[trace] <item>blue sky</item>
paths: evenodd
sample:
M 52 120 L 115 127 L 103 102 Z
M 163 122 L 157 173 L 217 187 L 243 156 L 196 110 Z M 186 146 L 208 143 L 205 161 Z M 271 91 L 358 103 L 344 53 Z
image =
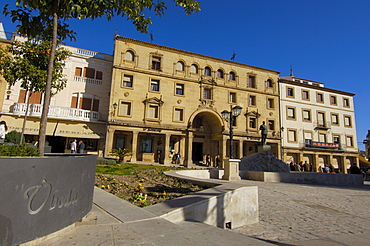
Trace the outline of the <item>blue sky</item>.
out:
M 370 128 L 370 114 L 368 108 L 370 104 L 370 84 L 369 80 L 370 66 L 370 1 L 318 0 L 262 0 L 258 1 L 240 0 L 200 0 L 202 9 L 199 13 L 187 16 L 183 12 L 181 8 L 175 7 L 172 1 L 168 1 L 168 9 L 163 17 L 153 17 L 153 24 L 148 31 L 153 33 L 154 43 L 220 58 L 225 59 L 230 59 L 234 50 L 236 54 L 235 61 L 251 65 L 280 71 L 282 76 L 289 75 L 290 66 L 293 66 L 294 76 L 325 83 L 325 87 L 355 93 L 355 105 L 357 132 L 359 149 L 364 149 L 362 142 Z M 113 38 L 116 33 L 122 36 L 150 42 L 150 35 L 137 32 L 132 24 L 124 18 L 116 17 L 110 23 L 104 19 L 88 20 L 77 20 L 69 21 L 70 26 L 77 34 L 77 42 L 66 42 L 69 45 L 104 53 L 112 54 L 113 48 Z M 10 18 L 0 15 L 6 32 L 15 32 L 15 24 L 11 23 Z M 6 4 L 0 2 L 0 10 Z

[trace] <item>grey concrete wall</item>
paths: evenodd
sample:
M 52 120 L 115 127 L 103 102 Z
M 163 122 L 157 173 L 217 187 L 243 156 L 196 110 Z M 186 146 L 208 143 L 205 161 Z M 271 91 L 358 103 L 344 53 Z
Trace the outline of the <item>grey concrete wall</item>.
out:
M 58 155 L 60 156 L 36 157 L 0 157 L 0 245 L 17 245 L 49 234 L 64 228 L 74 223 L 82 218 L 91 210 L 92 206 L 96 160 L 96 156 L 86 155 L 66 156 Z

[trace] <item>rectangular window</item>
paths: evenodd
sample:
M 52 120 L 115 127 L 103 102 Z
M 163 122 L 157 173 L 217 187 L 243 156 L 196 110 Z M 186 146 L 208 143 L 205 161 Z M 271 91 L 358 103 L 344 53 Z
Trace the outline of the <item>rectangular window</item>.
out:
M 303 110 L 303 120 L 306 121 L 311 121 L 311 111 L 309 110 Z
M 288 87 L 287 90 L 287 96 L 290 97 L 294 97 L 294 88 Z
M 268 100 L 267 98 L 267 108 L 271 109 L 274 108 L 274 99 L 269 98 Z
M 268 130 L 274 131 L 275 129 L 275 125 L 274 120 L 268 120 Z
M 256 88 L 256 77 L 254 76 L 249 76 L 248 79 L 248 87 L 252 88 Z
M 249 106 L 256 106 L 256 96 L 250 96 L 249 99 Z
M 295 142 L 297 141 L 296 134 L 296 130 L 288 130 L 288 142 Z
M 84 73 L 84 77 L 88 78 L 95 79 L 95 69 L 87 67 L 85 67 Z
M 103 78 L 103 72 L 99 71 L 96 71 L 96 79 L 98 80 L 102 80 Z
M 140 152 L 143 153 L 151 153 L 152 151 L 152 143 L 153 139 L 141 139 L 140 148 Z
M 324 97 L 322 93 L 317 93 L 317 102 L 323 103 L 324 101 Z
M 148 111 L 148 118 L 158 119 L 159 117 L 159 110 L 158 106 L 154 105 L 150 105 Z
M 249 121 L 249 127 L 255 129 L 256 129 L 257 126 L 256 122 L 256 118 L 250 118 Z
M 288 119 L 295 119 L 295 108 L 287 108 L 287 115 Z
M 174 114 L 174 121 L 183 121 L 183 109 L 175 109 Z
M 82 75 L 82 68 L 78 67 L 76 67 L 75 70 L 75 76 L 77 76 L 81 77 Z
M 209 88 L 204 88 L 203 94 L 203 98 L 206 99 L 211 99 L 211 95 L 212 97 L 211 93 L 211 89 Z
M 334 125 L 339 125 L 339 118 L 338 114 L 332 114 L 331 117 L 331 123 Z
M 155 56 L 153 56 L 152 59 L 152 66 L 151 68 L 155 70 L 161 70 L 161 57 Z
M 347 136 L 346 139 L 346 143 L 347 147 L 353 147 L 353 140 L 352 136 Z
M 131 114 L 131 103 L 129 102 L 121 102 L 119 109 L 119 115 L 124 116 L 130 116 Z
M 123 86 L 126 87 L 132 87 L 133 85 L 133 76 L 131 75 L 126 75 L 125 73 L 123 80 Z
M 303 90 L 302 93 L 302 99 L 305 100 L 309 100 L 309 91 L 305 90 Z
M 236 103 L 236 93 L 232 92 L 230 92 L 229 97 L 229 102 L 232 103 Z
M 340 136 L 333 136 L 333 143 L 340 143 Z
M 319 134 L 319 142 L 326 142 L 326 134 L 320 133 Z
M 320 126 L 324 127 L 325 125 L 325 114 L 321 112 L 318 112 L 317 118 L 318 126 Z
M 348 98 L 344 98 L 343 101 L 343 106 L 345 107 L 349 107 L 350 106 L 349 101 L 349 99 Z
M 331 95 L 330 98 L 330 104 L 333 105 L 337 105 L 337 97 L 333 95 Z
M 184 84 L 176 84 L 175 94 L 178 95 L 184 95 Z
M 346 127 L 351 127 L 352 126 L 351 121 L 351 117 L 349 116 L 344 116 L 344 123 Z
M 155 91 L 159 92 L 160 88 L 160 82 L 161 81 L 152 79 L 151 81 L 150 88 L 151 91 Z

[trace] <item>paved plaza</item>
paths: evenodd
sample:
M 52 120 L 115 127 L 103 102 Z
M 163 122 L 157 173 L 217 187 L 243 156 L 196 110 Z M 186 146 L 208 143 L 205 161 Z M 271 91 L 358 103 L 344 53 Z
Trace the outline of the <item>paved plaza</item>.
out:
M 370 204 L 370 181 L 365 181 L 364 187 L 353 187 L 306 185 L 299 184 L 277 183 L 249 181 L 242 181 L 253 185 L 257 185 L 259 192 L 259 214 L 260 222 L 257 224 L 236 229 L 234 231 L 256 238 L 263 239 L 270 242 L 277 242 L 284 243 L 288 245 L 370 245 L 370 211 L 367 209 Z M 331 239 L 327 242 L 324 242 L 325 239 Z M 336 243 L 330 241 L 335 239 Z

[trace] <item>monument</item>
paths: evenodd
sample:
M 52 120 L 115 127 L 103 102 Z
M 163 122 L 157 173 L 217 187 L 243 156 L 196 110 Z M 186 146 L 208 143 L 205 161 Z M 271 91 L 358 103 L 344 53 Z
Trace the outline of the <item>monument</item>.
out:
M 271 147 L 270 145 L 266 145 L 266 143 L 268 132 L 267 126 L 265 125 L 265 121 L 263 121 L 259 128 L 259 129 L 261 132 L 261 139 L 260 146 L 258 146 L 258 153 L 261 153 L 265 151 L 271 151 Z

